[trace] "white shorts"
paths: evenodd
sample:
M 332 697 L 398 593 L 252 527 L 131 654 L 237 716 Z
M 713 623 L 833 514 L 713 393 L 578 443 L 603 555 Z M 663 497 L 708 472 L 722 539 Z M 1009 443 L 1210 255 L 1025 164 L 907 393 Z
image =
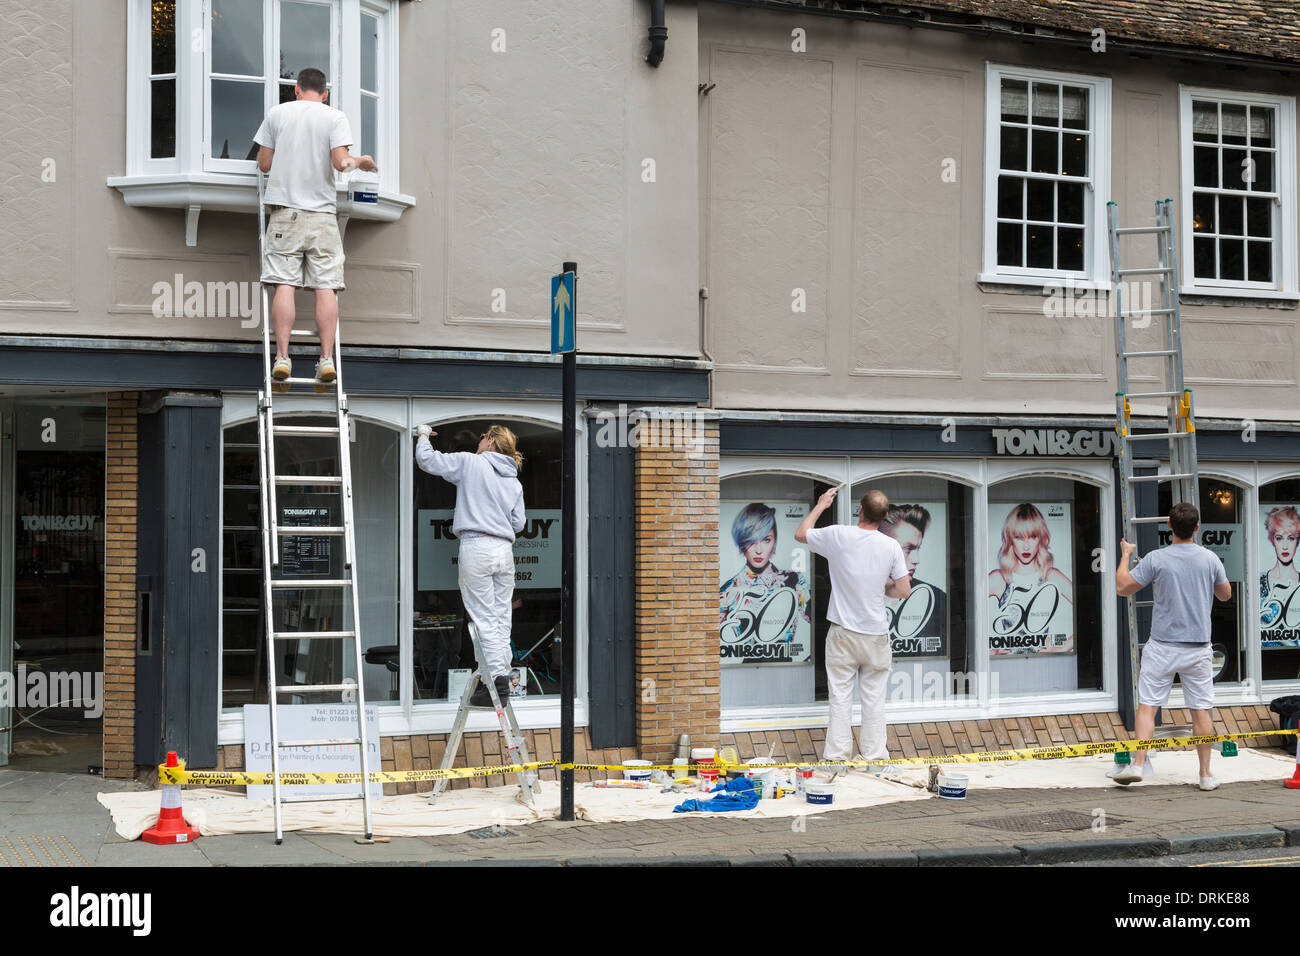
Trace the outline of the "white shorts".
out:
M 1167 703 L 1174 676 L 1177 675 L 1184 693 L 1185 707 L 1195 710 L 1210 710 L 1213 706 L 1213 686 L 1212 649 L 1209 644 L 1178 644 L 1149 640 L 1142 651 L 1138 688 L 1139 704 L 1163 708 Z

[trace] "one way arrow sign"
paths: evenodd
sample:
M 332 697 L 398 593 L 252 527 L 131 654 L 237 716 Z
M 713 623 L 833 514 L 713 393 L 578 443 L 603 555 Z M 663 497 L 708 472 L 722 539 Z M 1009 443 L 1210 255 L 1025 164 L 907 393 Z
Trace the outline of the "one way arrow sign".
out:
M 575 275 L 572 271 L 551 277 L 550 311 L 551 323 L 551 346 L 550 350 L 552 354 L 575 351 L 575 314 L 576 308 Z

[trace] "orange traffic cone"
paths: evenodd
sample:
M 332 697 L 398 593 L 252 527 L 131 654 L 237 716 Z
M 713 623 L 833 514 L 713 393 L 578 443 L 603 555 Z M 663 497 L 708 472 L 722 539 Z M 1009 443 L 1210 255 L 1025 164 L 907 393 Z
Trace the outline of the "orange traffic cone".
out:
M 147 830 L 142 834 L 142 839 L 146 842 L 160 845 L 186 843 L 198 838 L 199 832 L 197 828 L 187 825 L 183 817 L 181 787 L 176 784 L 163 784 L 160 815 L 155 827 Z M 178 760 L 176 751 L 169 751 L 165 767 L 184 770 L 184 762 Z
M 1300 747 L 1297 750 L 1297 764 L 1296 769 L 1292 777 L 1284 781 L 1284 787 L 1291 789 L 1300 789 Z

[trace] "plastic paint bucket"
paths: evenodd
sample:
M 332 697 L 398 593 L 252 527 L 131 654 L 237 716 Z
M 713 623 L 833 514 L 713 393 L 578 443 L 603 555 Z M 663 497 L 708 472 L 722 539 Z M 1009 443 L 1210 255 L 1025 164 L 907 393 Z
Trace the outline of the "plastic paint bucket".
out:
M 624 768 L 623 773 L 624 780 L 633 781 L 646 781 L 650 780 L 652 771 L 650 769 L 653 763 L 649 760 L 638 760 L 631 759 L 624 761 Z
M 718 770 L 715 764 L 716 752 L 714 748 L 694 748 L 691 752 L 691 763 L 698 765 L 697 772 L 703 788 L 708 789 L 715 785 L 718 777 Z
M 808 804 L 819 805 L 829 805 L 833 804 L 834 790 L 832 786 L 821 784 L 808 784 L 805 789 L 806 801 Z
M 672 763 L 673 767 L 672 774 L 673 778 L 677 780 L 684 779 L 689 775 L 688 759 L 679 757 L 673 759 Z
M 968 776 L 964 774 L 948 773 L 941 772 L 938 779 L 938 794 L 940 798 L 951 799 L 965 799 L 967 794 Z

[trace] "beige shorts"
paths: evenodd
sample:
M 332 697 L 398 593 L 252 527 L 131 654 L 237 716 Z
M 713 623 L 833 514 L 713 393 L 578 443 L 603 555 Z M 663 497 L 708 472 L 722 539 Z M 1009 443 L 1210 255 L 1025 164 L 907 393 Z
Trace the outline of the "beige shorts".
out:
M 261 279 L 262 283 L 293 286 L 310 289 L 329 289 L 340 290 L 344 288 L 344 254 L 335 213 L 307 211 L 281 207 L 271 212 L 266 235 L 266 252 Z

